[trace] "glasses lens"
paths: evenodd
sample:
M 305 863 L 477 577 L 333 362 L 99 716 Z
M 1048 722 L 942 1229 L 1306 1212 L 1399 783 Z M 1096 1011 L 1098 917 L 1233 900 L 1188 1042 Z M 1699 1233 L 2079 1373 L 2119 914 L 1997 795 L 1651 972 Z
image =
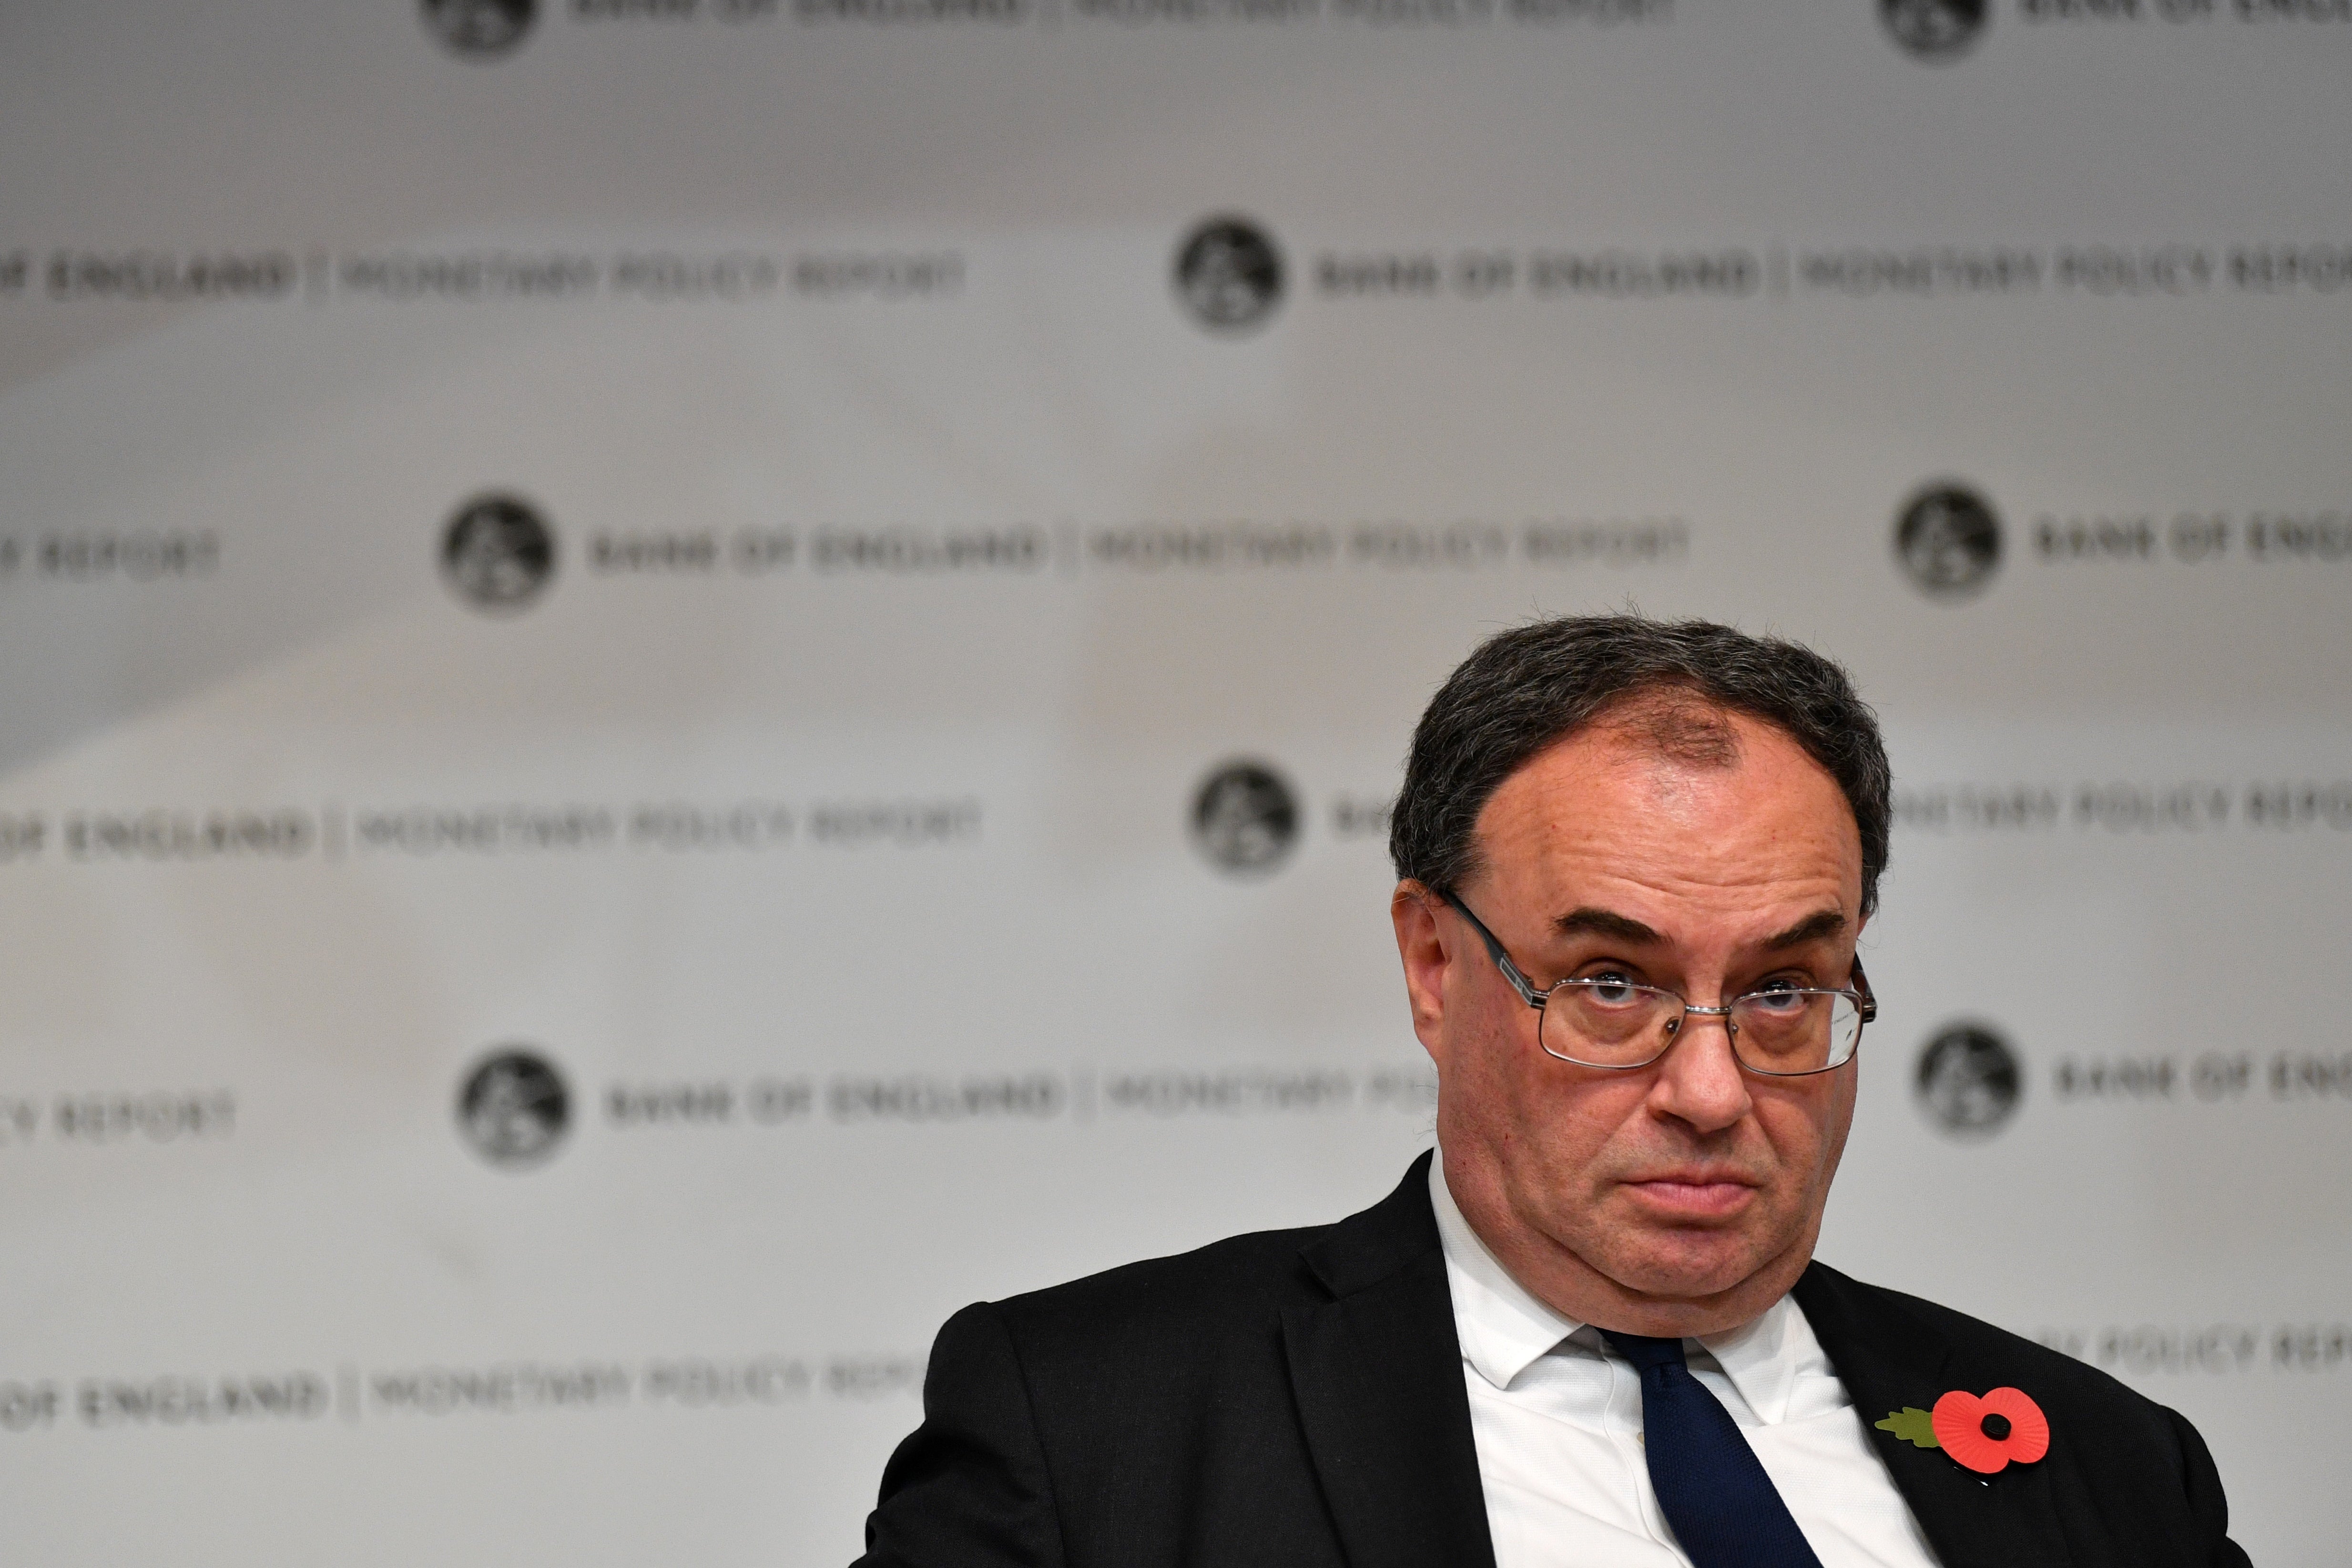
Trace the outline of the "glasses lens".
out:
M 1673 994 L 1615 980 L 1564 981 L 1551 988 L 1541 1016 L 1541 1044 L 1552 1055 L 1586 1064 L 1608 1067 L 1639 1066 L 1660 1055 L 1671 1039 L 1671 1030 L 1683 1016 L 1683 1002 Z
M 1841 993 L 1811 990 L 1765 991 L 1738 997 L 1732 1005 L 1733 1044 L 1739 1059 L 1760 1071 L 1782 1074 L 1813 1072 L 1842 1065 L 1853 1053 L 1863 1022 L 1853 999 Z

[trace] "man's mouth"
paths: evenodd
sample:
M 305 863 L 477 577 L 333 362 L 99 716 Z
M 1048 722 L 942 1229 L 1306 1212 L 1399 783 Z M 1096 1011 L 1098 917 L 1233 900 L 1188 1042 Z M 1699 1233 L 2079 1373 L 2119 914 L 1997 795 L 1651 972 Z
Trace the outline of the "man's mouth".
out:
M 1692 1217 L 1718 1217 L 1734 1213 L 1752 1197 L 1759 1184 L 1753 1180 L 1732 1173 L 1695 1169 L 1670 1171 L 1623 1183 L 1653 1207 Z

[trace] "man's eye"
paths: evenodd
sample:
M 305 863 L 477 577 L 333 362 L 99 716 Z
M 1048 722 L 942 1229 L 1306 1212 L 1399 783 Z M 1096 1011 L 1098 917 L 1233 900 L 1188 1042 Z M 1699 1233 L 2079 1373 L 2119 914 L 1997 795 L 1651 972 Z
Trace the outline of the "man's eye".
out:
M 1622 1005 L 1633 1000 L 1638 982 L 1629 973 L 1621 970 L 1605 968 L 1583 977 L 1591 999 L 1607 1005 Z

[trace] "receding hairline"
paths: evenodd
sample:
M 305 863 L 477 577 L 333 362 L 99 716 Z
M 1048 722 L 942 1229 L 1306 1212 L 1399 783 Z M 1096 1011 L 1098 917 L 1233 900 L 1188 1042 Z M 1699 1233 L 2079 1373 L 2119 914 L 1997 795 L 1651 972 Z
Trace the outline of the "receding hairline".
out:
M 1790 728 L 1769 715 L 1722 701 L 1685 681 L 1669 679 L 1647 683 L 1622 694 L 1544 742 L 1497 783 L 1482 805 L 1467 838 L 1468 860 L 1462 884 L 1475 880 L 1489 868 L 1483 830 L 1486 814 L 1509 784 L 1564 747 L 1594 735 L 1606 734 L 1633 752 L 1710 772 L 1738 768 L 1747 757 L 1736 721 L 1742 719 L 1778 736 L 1831 783 L 1845 818 L 1860 837 L 1861 825 L 1853 803 L 1834 773 Z
M 1653 752 L 1681 752 L 1700 765 L 1726 766 L 1737 738 L 1725 714 L 1745 714 L 1781 731 L 1829 773 L 1843 794 L 1862 843 L 1862 915 L 1873 910 L 1890 855 L 1891 777 L 1877 718 L 1838 662 L 1800 643 L 1699 618 L 1657 622 L 1631 608 L 1619 613 L 1541 618 L 1498 631 L 1474 648 L 1440 684 L 1415 724 L 1388 835 L 1391 858 L 1400 879 L 1433 889 L 1458 888 L 1478 874 L 1475 820 L 1502 781 L 1553 745 L 1573 739 L 1605 715 L 1651 731 Z
M 1727 769 L 1738 766 L 1743 754 L 1735 720 L 1742 712 L 1679 680 L 1658 680 L 1624 692 L 1540 749 L 1543 752 L 1591 731 L 1614 732 L 1666 759 L 1696 767 Z M 1749 713 L 1752 721 L 1770 722 Z

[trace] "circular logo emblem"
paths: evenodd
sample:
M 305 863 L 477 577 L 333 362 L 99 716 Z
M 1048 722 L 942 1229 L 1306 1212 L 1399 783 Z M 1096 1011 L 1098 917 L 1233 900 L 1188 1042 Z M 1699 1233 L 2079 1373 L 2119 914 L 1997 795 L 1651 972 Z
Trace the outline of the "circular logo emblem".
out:
M 450 52 L 462 58 L 478 60 L 495 59 L 511 51 L 524 39 L 536 20 L 537 0 L 422 0 L 421 12 L 425 26 Z
M 1285 288 L 1285 263 L 1271 236 L 1252 220 L 1223 216 L 1202 222 L 1184 238 L 1174 261 L 1174 285 L 1179 298 L 1193 319 L 1209 331 L 1232 333 L 1246 332 L 1261 325 L 1279 305 Z
M 1879 0 L 1880 17 L 1895 42 L 1915 58 L 1932 63 L 1945 63 L 1961 57 L 1979 37 L 1989 19 L 1989 0 Z
M 460 1135 L 486 1162 L 504 1168 L 520 1169 L 537 1164 L 551 1154 L 566 1131 L 570 1117 L 569 1093 L 562 1076 L 548 1059 L 527 1047 L 502 1047 L 478 1062 L 462 1081 L 457 1112 Z
M 2023 1089 L 2020 1058 L 2000 1034 L 1982 1023 L 1962 1022 L 1949 1025 L 1929 1038 L 1921 1050 L 1915 1074 L 1915 1094 L 1924 1114 L 1945 1133 L 1960 1138 L 1983 1138 L 1997 1132 L 2014 1114 Z
M 1258 762 L 1238 761 L 1219 767 L 1202 784 L 1192 808 L 1192 833 L 1197 847 L 1213 865 L 1229 873 L 1245 876 L 1270 873 L 1286 858 L 1297 840 L 1301 825 L 1297 799 L 1287 780 L 1269 766 Z
M 439 557 L 443 577 L 453 592 L 468 604 L 486 612 L 503 613 L 522 610 L 538 598 L 552 576 L 557 561 L 554 532 L 530 503 L 509 494 L 485 494 L 467 501 L 450 518 L 445 529 Z
M 1998 568 L 2001 552 L 2000 525 L 1997 514 L 1979 493 L 1958 484 L 1939 484 L 1923 490 L 1906 502 L 1896 518 L 1894 547 L 1903 569 L 1919 589 L 1933 597 L 1953 599 L 1968 597 L 1981 589 Z

